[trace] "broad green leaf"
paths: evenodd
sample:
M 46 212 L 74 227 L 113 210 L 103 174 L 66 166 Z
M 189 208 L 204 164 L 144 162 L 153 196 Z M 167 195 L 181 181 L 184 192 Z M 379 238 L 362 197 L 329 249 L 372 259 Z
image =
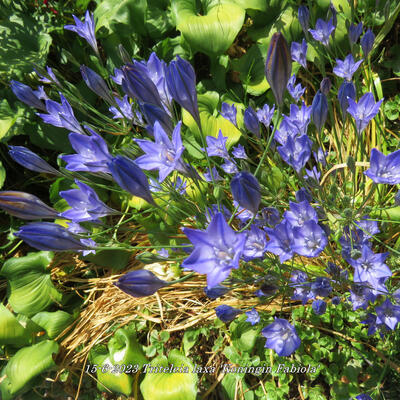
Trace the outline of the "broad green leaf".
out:
M 174 349 L 169 354 L 168 359 L 164 356 L 157 357 L 151 362 L 151 366 L 155 367 L 174 368 L 184 368 L 187 372 L 177 373 L 179 372 L 171 372 L 153 373 L 147 372 L 145 377 L 140 386 L 141 392 L 145 400 L 161 399 L 166 400 L 195 400 L 197 393 L 197 374 L 192 372 L 195 367 L 190 360 L 181 354 L 178 350 Z
M 136 333 L 130 328 L 126 327 L 117 330 L 114 334 L 112 338 L 109 342 L 108 346 L 110 353 L 110 357 L 114 364 L 135 364 L 139 365 L 140 370 L 146 362 L 147 364 L 147 359 L 144 354 L 142 348 L 138 342 L 136 338 Z
M 242 27 L 244 21 L 245 13 L 244 9 L 231 1 L 223 0 L 202 1 L 203 15 L 199 15 L 199 11 L 196 6 L 196 0 L 172 0 L 172 9 L 175 16 L 177 27 L 194 52 L 199 51 L 211 56 L 217 56 L 222 54 L 231 46 Z
M 117 32 L 121 35 L 131 35 L 133 31 L 142 35 L 146 35 L 145 22 L 145 15 L 147 7 L 147 0 L 124 0 L 116 2 L 115 0 L 101 0 L 94 13 L 94 17 L 96 22 L 96 31 L 100 33 L 103 31 L 107 32 L 107 35 L 113 33 Z
M 9 400 L 14 399 L 16 395 L 27 391 L 34 384 L 33 379 L 40 374 L 55 366 L 53 358 L 53 354 L 58 352 L 59 346 L 55 341 L 47 340 L 31 346 L 21 349 L 11 358 L 3 369 L 0 375 L 0 389 L 3 400 Z
M 13 258 L 5 262 L 0 272 L 7 280 L 8 301 L 14 311 L 29 316 L 31 316 L 46 309 L 51 303 L 62 301 L 62 295 L 53 285 L 49 271 L 46 269 L 53 257 L 52 252 L 43 252 L 30 253 L 26 256 L 17 258 Z
M 12 127 L 16 124 L 18 120 L 24 113 L 24 108 L 18 107 L 16 112 L 12 110 L 7 100 L 4 99 L 0 101 L 0 141 L 4 142 L 9 138 Z
M 92 349 L 90 353 L 90 360 L 91 364 L 96 366 L 98 383 L 97 388 L 101 391 L 109 390 L 129 396 L 132 392 L 133 379 L 134 379 L 132 374 L 128 374 L 117 371 L 114 367 L 115 363 L 112 361 L 106 346 L 99 346 Z M 121 363 L 117 365 L 123 364 Z
M 211 136 L 218 137 L 219 131 L 220 129 L 223 135 L 228 137 L 227 144 L 228 149 L 238 142 L 242 133 L 230 122 L 224 118 L 218 113 L 219 105 L 219 95 L 215 92 L 206 92 L 206 93 L 198 95 L 198 103 L 203 134 L 205 136 Z M 199 140 L 201 133 L 194 119 L 186 110 L 182 110 L 182 116 L 183 122 Z
M 0 345 L 9 344 L 19 347 L 26 345 L 31 343 L 32 337 L 31 331 L 26 328 L 23 323 L 22 323 L 2 304 L 0 304 Z
M 251 351 L 255 344 L 256 340 L 259 336 L 260 332 L 260 328 L 252 326 L 250 323 L 246 322 L 244 316 L 239 319 L 235 320 L 231 323 L 229 328 L 232 333 L 232 341 L 235 348 L 242 352 L 247 352 Z
M 13 13 L 0 22 L 0 37 L 1 41 L 0 52 L 0 76 L 9 77 L 14 75 L 21 79 L 24 73 L 31 73 L 34 63 L 43 66 L 46 62 L 48 52 L 52 41 L 51 37 L 46 31 L 43 24 L 38 24 L 36 20 L 26 14 Z
M 249 9 L 261 11 L 266 11 L 268 6 L 269 6 L 268 2 L 264 0 L 234 0 L 233 2 L 244 9 L 248 10 Z
M 53 339 L 59 335 L 65 328 L 73 323 L 74 317 L 68 313 L 60 310 L 54 312 L 41 312 L 32 317 L 32 321 L 45 330 L 49 338 Z

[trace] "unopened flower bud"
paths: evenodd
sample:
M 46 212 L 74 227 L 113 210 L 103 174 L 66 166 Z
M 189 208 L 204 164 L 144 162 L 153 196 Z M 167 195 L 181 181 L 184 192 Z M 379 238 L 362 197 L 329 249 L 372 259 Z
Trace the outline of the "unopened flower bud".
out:
M 277 103 L 281 106 L 283 103 L 283 97 L 291 74 L 292 66 L 291 56 L 287 42 L 282 33 L 278 32 L 272 36 L 268 51 L 265 70 L 266 78 L 274 94 Z
M 236 174 L 233 178 L 230 185 L 233 197 L 238 203 L 242 207 L 250 211 L 255 215 L 258 211 L 261 199 L 261 189 L 258 181 L 255 176 L 250 173 L 246 171 L 241 172 Z

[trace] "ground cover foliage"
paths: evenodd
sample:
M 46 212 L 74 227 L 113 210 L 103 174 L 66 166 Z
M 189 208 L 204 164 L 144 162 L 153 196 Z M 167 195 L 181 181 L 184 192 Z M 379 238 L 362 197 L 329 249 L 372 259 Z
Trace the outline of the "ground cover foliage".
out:
M 394 1 L 258 1 L 228 1 L 101 0 L 5 2 L 0 3 L 0 79 L 0 187 L 1 228 L 0 309 L 0 390 L 2 399 L 111 399 L 124 398 L 145 399 L 399 399 L 400 367 L 399 347 L 400 287 L 397 277 L 400 268 L 398 228 L 400 220 L 400 156 L 398 148 L 399 62 L 398 53 L 399 5 Z

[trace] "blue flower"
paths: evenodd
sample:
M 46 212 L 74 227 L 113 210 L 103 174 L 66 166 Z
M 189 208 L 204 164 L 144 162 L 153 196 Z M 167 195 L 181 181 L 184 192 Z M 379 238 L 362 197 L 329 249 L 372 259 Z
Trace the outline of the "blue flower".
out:
M 311 283 L 311 292 L 312 290 L 314 296 L 327 297 L 331 293 L 332 289 L 329 278 L 325 277 L 317 277 L 314 282 Z
M 134 116 L 132 110 L 132 106 L 130 103 L 127 95 L 125 95 L 122 100 L 116 97 L 115 96 L 115 101 L 121 111 L 121 113 L 116 107 L 112 106 L 108 110 L 114 114 L 113 119 L 121 119 L 126 118 L 130 120 L 134 120 Z
M 268 129 L 270 128 L 270 124 L 275 110 L 275 105 L 274 105 L 270 108 L 268 104 L 265 104 L 262 109 L 257 110 L 257 116 L 260 123 L 261 123 Z
M 232 154 L 235 158 L 246 159 L 248 158 L 246 154 L 245 149 L 242 145 L 239 144 L 235 147 L 233 147 L 232 152 Z
M 298 18 L 301 26 L 305 35 L 308 33 L 310 15 L 308 7 L 304 5 L 300 5 L 298 9 Z
M 47 173 L 56 175 L 60 175 L 60 173 L 39 156 L 27 148 L 23 146 L 9 146 L 9 154 L 12 159 L 19 164 L 28 169 L 32 171 L 43 173 Z
M 289 284 L 290 287 L 294 288 L 293 296 L 291 298 L 294 300 L 301 300 L 303 305 L 307 303 L 310 299 L 314 298 L 314 294 L 311 290 L 311 285 L 308 278 L 307 274 L 303 271 L 298 270 L 294 270 L 291 275 L 290 280 L 292 283 Z
M 250 325 L 255 325 L 260 322 L 260 317 L 257 311 L 253 308 L 252 310 L 248 311 L 245 313 L 247 317 L 246 322 L 250 322 L 252 324 Z
M 265 347 L 275 350 L 278 356 L 288 356 L 295 352 L 302 342 L 297 334 L 296 330 L 286 319 L 275 318 L 274 322 L 269 325 L 262 330 L 262 335 L 267 338 L 266 342 Z
M 267 244 L 266 249 L 267 251 L 279 256 L 280 263 L 282 263 L 293 257 L 293 252 L 292 248 L 293 242 L 293 232 L 292 227 L 286 219 L 281 222 L 273 228 L 264 228 L 269 237 L 269 241 Z
M 50 83 L 48 84 L 55 83 L 59 86 L 61 86 L 53 71 L 51 67 L 46 66 L 47 75 L 48 77 L 45 76 L 40 73 L 34 68 L 34 70 L 39 77 L 40 82 L 45 83 Z
M 205 287 L 203 290 L 207 297 L 212 298 L 210 299 L 215 299 L 222 296 L 231 290 L 230 289 L 230 288 L 220 285 L 216 285 L 216 286 L 211 288 Z
M 311 206 L 308 201 L 302 201 L 298 203 L 293 202 L 289 200 L 290 211 L 285 211 L 284 216 L 283 214 L 284 219 L 290 223 L 292 227 L 301 227 L 308 221 L 312 220 L 318 224 L 318 217 L 316 211 Z
M 373 33 L 370 29 L 368 29 L 361 39 L 360 43 L 363 51 L 364 57 L 368 57 L 368 56 L 371 51 L 372 50 L 375 39 L 375 35 Z
M 215 311 L 218 318 L 223 322 L 229 322 L 236 318 L 236 316 L 243 312 L 240 310 L 227 305 L 220 305 L 215 308 Z
M 321 132 L 326 121 L 328 113 L 328 104 L 327 99 L 325 94 L 318 90 L 313 100 L 312 105 L 311 113 L 313 121 L 316 127 L 318 132 Z
M 77 237 L 62 226 L 54 223 L 46 222 L 35 222 L 22 226 L 18 232 L 14 233 L 14 235 L 23 240 L 29 245 L 39 250 L 48 251 L 86 250 L 87 246 L 81 243 Z
M 290 104 L 290 115 L 289 120 L 298 130 L 298 135 L 303 135 L 307 133 L 308 126 L 310 122 L 311 114 L 312 110 L 312 106 L 306 106 L 303 101 L 301 106 L 294 104 Z
M 0 208 L 4 211 L 13 216 L 23 219 L 33 220 L 36 219 L 56 219 L 58 214 L 57 211 L 43 203 L 39 198 L 31 194 L 17 191 L 0 191 Z
M 84 171 L 94 173 L 101 172 L 106 173 L 110 173 L 108 165 L 112 158 L 108 150 L 107 145 L 103 138 L 91 129 L 86 127 L 86 128 L 91 134 L 90 136 L 73 133 L 69 133 L 69 139 L 72 147 L 76 152 L 77 154 L 59 156 L 61 159 L 67 163 L 66 169 L 70 171 Z
M 361 251 L 362 253 L 361 257 L 355 260 L 350 258 L 349 262 L 354 268 L 354 282 L 359 283 L 365 282 L 370 284 L 373 288 L 378 290 L 381 286 L 380 279 L 383 278 L 390 277 L 392 273 L 388 266 L 384 262 L 388 255 L 388 253 L 374 253 L 368 246 L 364 244 Z
M 360 65 L 363 61 L 363 59 L 357 62 L 354 62 L 354 59 L 351 53 L 344 59 L 344 61 L 337 59 L 336 60 L 337 65 L 333 68 L 333 72 L 336 76 L 344 78 L 348 80 L 349 81 L 351 81 L 354 74 L 356 72 Z
M 206 147 L 206 149 L 208 156 L 217 156 L 221 157 L 225 159 L 229 159 L 229 155 L 227 150 L 226 147 L 226 143 L 228 139 L 228 137 L 223 136 L 222 132 L 223 131 L 219 130 L 219 133 L 217 138 L 216 138 L 212 136 L 206 136 L 207 149 Z
M 236 106 L 234 104 L 230 105 L 227 103 L 223 102 L 221 105 L 221 114 L 223 117 L 224 118 L 231 122 L 233 125 L 237 126 L 236 120 L 237 112 Z
M 264 254 L 266 250 L 266 246 L 267 242 L 266 238 L 265 231 L 258 228 L 254 224 L 250 227 L 250 231 L 247 232 L 247 236 L 245 246 L 243 253 L 243 257 L 245 261 L 249 261 L 256 258 L 261 258 Z
M 394 330 L 396 326 L 400 321 L 400 306 L 392 304 L 390 300 L 387 298 L 381 305 L 376 307 L 375 309 L 377 316 L 377 323 L 384 323 L 389 329 Z
M 82 77 L 88 87 L 101 98 L 112 104 L 115 103 L 114 99 L 111 92 L 103 78 L 94 71 L 88 67 L 83 64 L 80 68 Z
M 45 123 L 50 124 L 57 127 L 63 127 L 70 131 L 85 134 L 75 117 L 72 108 L 64 96 L 60 92 L 61 104 L 58 103 L 52 100 L 45 100 L 46 106 L 47 114 L 38 113 Z
M 149 296 L 153 294 L 161 288 L 168 285 L 168 283 L 162 280 L 161 280 L 150 271 L 142 269 L 143 270 L 137 270 L 131 271 L 127 273 L 120 277 L 118 281 L 113 284 L 126 293 L 132 296 L 137 298 Z
M 259 122 L 257 114 L 251 106 L 250 106 L 245 110 L 244 115 L 244 123 L 246 128 L 252 133 L 258 137 L 260 137 L 260 131 Z
M 353 310 L 356 310 L 360 308 L 367 309 L 369 302 L 374 302 L 377 296 L 373 292 L 371 289 L 364 284 L 354 284 L 351 286 L 352 290 L 349 290 L 350 294 L 350 301 L 353 305 Z
M 332 84 L 331 80 L 327 77 L 324 77 L 320 84 L 320 91 L 327 96 L 331 90 Z
M 217 212 L 213 217 L 210 224 L 205 231 L 187 228 L 183 228 L 184 233 L 195 246 L 188 258 L 183 261 L 182 267 L 190 269 L 202 274 L 207 274 L 207 285 L 210 289 L 224 280 L 230 275 L 231 269 L 239 267 L 239 260 L 242 255 L 244 249 L 246 238 L 246 233 L 236 233 L 227 223 L 222 213 Z
M 98 49 L 96 40 L 95 35 L 95 26 L 93 14 L 86 10 L 84 22 L 81 22 L 74 14 L 73 17 L 76 25 L 64 25 L 64 29 L 76 32 L 78 35 L 86 40 L 96 53 L 98 53 Z
M 218 173 L 217 169 L 214 167 L 212 167 L 211 172 L 210 172 L 209 168 L 207 168 L 203 175 L 205 180 L 208 182 L 217 181 L 218 181 L 222 180 L 221 176 Z
M 349 104 L 348 101 L 349 98 L 355 100 L 356 96 L 356 90 L 353 82 L 349 82 L 345 80 L 339 88 L 338 93 L 338 97 L 343 117 L 344 118 L 345 118 Z
M 194 70 L 190 63 L 178 56 L 177 57 L 176 61 L 171 61 L 167 69 L 166 76 L 167 87 L 173 99 L 183 108 L 188 111 L 200 126 L 200 117 L 198 108 L 196 88 L 196 78 Z
M 351 45 L 355 44 L 358 40 L 361 34 L 363 29 L 363 25 L 361 21 L 358 25 L 352 24 L 349 26 L 348 30 L 350 45 Z
M 321 300 L 317 299 L 319 300 L 314 300 L 312 304 L 312 308 L 315 313 L 315 314 L 320 315 L 324 314 L 326 312 L 327 304 L 325 301 Z
M 168 137 L 168 136 L 162 128 L 160 124 L 157 121 L 154 125 L 154 133 L 155 143 L 148 140 L 136 139 L 136 141 L 140 147 L 146 154 L 136 159 L 135 162 L 139 167 L 145 170 L 150 170 L 159 169 L 159 181 L 161 182 L 172 172 L 175 170 L 185 174 L 187 170 L 181 158 L 181 156 L 185 148 L 182 144 L 180 132 L 182 122 L 177 123 L 172 135 L 172 142 Z
M 99 222 L 99 218 L 112 214 L 118 213 L 104 204 L 93 189 L 87 185 L 75 179 L 75 182 L 79 189 L 73 189 L 59 192 L 60 196 L 65 199 L 71 208 L 62 213 L 61 216 L 76 222 L 88 221 Z
M 301 44 L 296 42 L 292 42 L 291 47 L 291 54 L 292 60 L 297 62 L 303 66 L 305 68 L 307 68 L 307 63 L 306 58 L 308 45 L 305 39 L 303 39 Z
M 371 149 L 370 168 L 363 173 L 366 175 L 376 183 L 392 184 L 396 184 L 400 183 L 400 150 L 398 150 L 385 156 L 385 155 L 375 148 Z
M 268 50 L 265 71 L 266 78 L 274 94 L 277 103 L 281 106 L 283 103 L 283 98 L 291 72 L 292 67 L 291 58 L 287 42 L 282 33 L 277 32 L 272 36 Z
M 347 110 L 353 117 L 355 119 L 356 127 L 358 134 L 361 134 L 362 132 L 367 126 L 372 119 L 376 116 L 383 101 L 382 99 L 375 103 L 373 94 L 370 91 L 361 97 L 357 104 L 352 98 L 348 98 L 348 102 L 349 106 Z
M 323 250 L 326 246 L 328 242 L 326 235 L 323 229 L 313 220 L 309 220 L 304 223 L 302 227 L 293 227 L 293 235 L 294 239 L 293 241 L 292 250 L 298 254 L 307 257 L 315 257 L 319 255 Z
M 298 172 L 304 167 L 306 163 L 309 159 L 311 154 L 311 142 L 307 135 L 303 135 L 294 139 L 289 136 L 284 146 L 279 146 L 277 149 L 282 158 L 286 163 L 290 165 Z
M 331 19 L 327 22 L 321 19 L 317 19 L 315 30 L 311 29 L 309 29 L 309 31 L 314 39 L 317 41 L 321 42 L 323 45 L 328 46 L 329 44 L 329 39 L 332 33 L 335 29 L 335 27 L 333 23 L 333 19 Z
M 295 75 L 291 75 L 293 76 L 289 79 L 287 87 L 288 91 L 291 96 L 295 101 L 296 102 L 298 102 L 305 91 L 305 88 L 302 87 L 300 83 L 299 84 L 295 86 L 296 77 Z
M 10 82 L 11 83 L 10 87 L 14 94 L 19 100 L 32 107 L 35 107 L 43 111 L 46 111 L 46 107 L 44 103 L 40 99 L 37 93 L 28 86 L 12 79 Z
M 121 188 L 132 194 L 145 200 L 149 203 L 154 205 L 155 203 L 152 197 L 148 181 L 146 176 L 133 160 L 122 156 L 116 156 L 108 163 L 108 167 L 114 179 Z
M 258 210 L 260 204 L 261 198 L 261 189 L 258 181 L 256 177 L 249 172 L 245 171 L 236 174 L 232 179 L 230 184 L 232 195 L 235 201 L 237 201 L 240 206 L 250 211 L 254 214 L 256 214 Z

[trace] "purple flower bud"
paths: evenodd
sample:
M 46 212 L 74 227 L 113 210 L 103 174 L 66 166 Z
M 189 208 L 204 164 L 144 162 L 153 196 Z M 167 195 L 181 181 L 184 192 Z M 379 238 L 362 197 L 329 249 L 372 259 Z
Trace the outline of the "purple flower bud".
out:
M 23 146 L 9 146 L 9 154 L 14 161 L 26 168 L 33 171 L 43 173 L 47 173 L 56 175 L 60 175 L 60 173 L 39 156 L 27 148 Z
M 154 126 L 157 121 L 167 133 L 171 135 L 173 131 L 173 122 L 170 115 L 167 113 L 163 107 L 160 107 L 153 104 L 141 103 L 140 108 L 149 125 L 146 126 L 146 128 L 151 135 L 154 135 Z
M 151 195 L 148 181 L 146 176 L 140 168 L 131 159 L 121 156 L 117 156 L 111 160 L 111 161 L 108 165 L 114 179 L 121 188 L 136 196 L 141 198 L 154 205 L 155 203 Z
M 122 67 L 123 76 L 122 81 L 122 89 L 129 97 L 134 98 L 141 102 L 151 104 L 163 108 L 163 105 L 158 91 L 156 86 L 150 78 L 146 67 L 140 63 L 136 62 L 133 64 L 129 64 Z
M 312 308 L 315 313 L 315 314 L 320 315 L 324 314 L 326 311 L 327 305 L 325 301 L 321 300 L 315 300 L 312 304 Z
M 242 207 L 250 211 L 255 215 L 258 211 L 261 199 L 261 189 L 258 181 L 255 176 L 248 172 L 244 171 L 236 174 L 233 178 L 230 185 L 233 197 L 238 203 Z
M 310 15 L 309 10 L 307 6 L 301 5 L 298 10 L 298 18 L 301 26 L 305 35 L 307 35 L 309 27 L 309 23 Z
M 114 284 L 120 289 L 126 293 L 134 297 L 144 297 L 149 296 L 153 294 L 163 287 L 168 285 L 168 282 L 164 281 L 160 279 L 150 271 L 142 269 L 143 270 L 139 270 L 131 271 L 125 274 Z
M 200 117 L 198 108 L 196 88 L 196 78 L 194 70 L 191 64 L 187 61 L 178 56 L 177 57 L 176 61 L 171 61 L 166 72 L 166 80 L 168 89 L 173 99 L 192 115 L 199 126 L 200 124 Z
M 350 82 L 345 80 L 340 87 L 338 91 L 338 97 L 342 113 L 343 118 L 345 118 L 349 104 L 348 102 L 348 98 L 350 98 L 354 100 L 356 97 L 356 90 L 353 82 Z
M 46 106 L 29 86 L 26 85 L 12 79 L 10 82 L 11 83 L 10 87 L 14 94 L 19 100 L 32 107 L 35 107 L 43 111 L 46 111 Z
M 260 133 L 259 122 L 257 115 L 253 108 L 249 106 L 245 111 L 244 114 L 244 123 L 247 129 L 252 133 L 258 137 L 260 137 Z
M 368 29 L 361 39 L 360 43 L 363 51 L 364 57 L 367 57 L 368 55 L 371 51 L 372 50 L 375 38 L 375 36 L 371 30 L 369 29 Z
M 361 21 L 358 25 L 352 24 L 350 25 L 348 30 L 350 45 L 354 45 L 358 40 L 361 34 L 363 29 L 363 25 Z
M 218 285 L 211 288 L 206 287 L 203 289 L 206 296 L 212 299 L 215 299 L 222 296 L 231 290 L 229 288 L 222 285 Z
M 81 65 L 80 69 L 83 79 L 88 87 L 95 93 L 100 97 L 112 104 L 115 104 L 115 101 L 111 93 L 111 92 L 103 78 L 91 69 L 84 65 Z
M 81 243 L 77 237 L 62 226 L 54 223 L 46 222 L 35 222 L 22 226 L 18 232 L 14 233 L 14 235 L 23 240 L 29 245 L 39 250 L 48 251 L 86 250 L 88 247 Z
M 268 51 L 265 70 L 266 78 L 274 94 L 277 103 L 281 106 L 283 103 L 283 96 L 287 86 L 287 84 L 291 75 L 292 64 L 291 60 L 291 56 L 287 42 L 282 33 L 278 32 L 272 36 Z
M 320 91 L 326 96 L 328 95 L 331 89 L 332 85 L 332 84 L 331 80 L 327 77 L 325 77 L 321 82 L 320 87 Z
M 318 91 L 313 100 L 312 105 L 312 113 L 311 111 L 313 121 L 319 133 L 322 129 L 326 121 L 328 112 L 328 104 L 326 96 L 320 91 Z
M 236 316 L 243 312 L 240 310 L 227 305 L 220 305 L 215 308 L 215 311 L 218 318 L 223 322 L 229 322 L 236 318 Z
M 11 215 L 23 219 L 33 220 L 36 219 L 53 219 L 57 218 L 57 211 L 43 203 L 38 197 L 28 193 L 17 191 L 0 191 L 0 208 L 2 209 Z

